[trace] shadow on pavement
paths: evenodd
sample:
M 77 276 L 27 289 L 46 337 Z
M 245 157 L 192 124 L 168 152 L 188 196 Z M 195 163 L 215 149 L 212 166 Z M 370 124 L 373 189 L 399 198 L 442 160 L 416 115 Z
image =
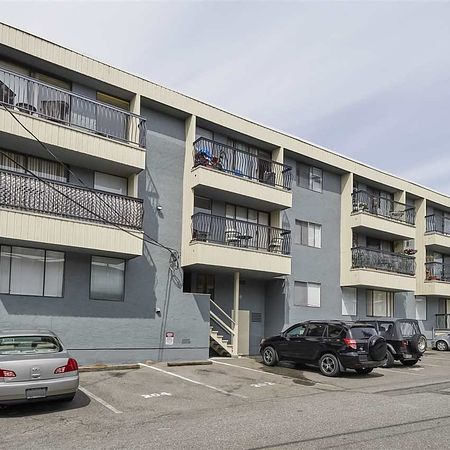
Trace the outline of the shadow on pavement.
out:
M 17 417 L 23 417 L 46 414 L 58 412 L 67 411 L 83 408 L 89 405 L 91 400 L 86 394 L 78 390 L 74 399 L 70 402 L 59 400 L 38 401 L 34 401 L 27 403 L 15 405 L 0 406 L 0 418 Z

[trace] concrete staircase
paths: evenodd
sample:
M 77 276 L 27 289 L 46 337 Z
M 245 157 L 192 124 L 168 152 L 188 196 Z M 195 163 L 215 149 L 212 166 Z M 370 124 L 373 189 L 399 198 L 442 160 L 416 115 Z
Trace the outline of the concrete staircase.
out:
M 224 339 L 222 335 L 221 335 L 210 326 L 210 346 L 218 355 L 226 357 L 231 357 L 233 354 L 233 345 L 229 344 L 227 339 Z

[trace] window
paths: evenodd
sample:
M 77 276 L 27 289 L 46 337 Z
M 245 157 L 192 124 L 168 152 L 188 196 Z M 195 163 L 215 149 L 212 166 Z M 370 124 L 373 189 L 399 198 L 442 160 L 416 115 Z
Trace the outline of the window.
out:
M 318 283 L 295 282 L 294 289 L 294 306 L 301 306 L 320 307 L 320 291 L 321 285 Z
M 8 294 L 21 295 L 53 297 L 62 297 L 65 255 L 61 252 L 40 249 L 10 246 L 0 246 L 0 292 Z
M 394 301 L 394 296 L 393 292 L 372 290 L 368 290 L 367 293 L 367 316 L 382 317 L 393 317 Z
M 56 338 L 49 336 L 7 336 L 0 338 L 0 355 L 34 354 L 39 354 L 55 353 L 63 351 L 61 345 Z
M 420 320 L 427 320 L 427 315 L 426 306 L 427 306 L 425 297 L 416 297 L 415 302 L 415 307 L 416 315 L 415 319 Z
M 124 296 L 125 268 L 125 260 L 121 259 L 111 258 L 106 257 L 92 256 L 91 263 L 90 299 L 102 300 L 123 301 Z
M 322 169 L 300 163 L 297 163 L 297 185 L 301 187 L 306 188 L 318 192 L 322 192 L 323 188 L 323 173 Z
M 68 181 L 66 170 L 62 165 L 57 162 L 16 153 L 2 150 L 7 156 L 0 154 L 0 169 L 10 170 L 16 172 L 23 173 L 26 171 L 21 167 L 24 167 L 39 176 L 46 179 L 64 182 Z
M 339 325 L 337 325 L 329 324 L 327 333 L 329 338 L 331 338 L 335 339 L 340 338 L 343 332 L 343 328 Z
M 99 172 L 95 172 L 94 177 L 94 188 L 100 190 L 117 194 L 122 195 L 127 195 L 128 191 L 128 179 L 103 173 Z
M 129 101 L 121 99 L 117 97 L 107 94 L 101 92 L 97 92 L 97 99 L 98 101 L 124 110 L 129 111 L 130 107 L 130 105 Z
M 194 196 L 194 214 L 201 213 L 211 214 L 211 200 L 207 198 L 204 197 Z
M 287 331 L 286 336 L 291 338 L 292 337 L 296 337 L 303 336 L 304 332 L 305 332 L 306 326 L 302 324 L 297 326 L 296 326 Z
M 344 287 L 342 290 L 342 315 L 350 315 L 355 316 L 357 313 L 357 292 L 356 288 L 348 288 Z
M 296 220 L 296 230 L 295 243 L 306 246 L 321 248 L 322 239 L 321 234 L 321 226 L 322 225 L 303 221 Z
M 197 293 L 208 294 L 213 298 L 214 298 L 214 294 L 215 280 L 214 274 L 197 274 L 196 279 L 196 287 L 195 292 Z
M 322 337 L 324 333 L 326 326 L 327 325 L 323 324 L 310 323 L 307 330 L 306 335 L 306 336 L 311 337 Z

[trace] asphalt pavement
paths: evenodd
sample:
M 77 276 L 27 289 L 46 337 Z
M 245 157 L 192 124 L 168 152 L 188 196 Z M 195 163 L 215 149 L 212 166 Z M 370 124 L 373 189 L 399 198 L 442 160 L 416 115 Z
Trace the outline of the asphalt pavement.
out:
M 0 409 L 1 438 L 0 448 L 19 449 L 249 449 L 275 448 L 298 449 L 336 448 L 401 449 L 448 448 L 450 441 L 450 353 L 427 352 L 421 363 L 413 367 L 404 367 L 399 364 L 390 369 L 378 369 L 366 376 L 349 372 L 338 378 L 323 377 L 316 369 L 285 364 L 272 368 L 264 367 L 259 360 L 250 358 L 229 359 L 215 358 L 212 365 L 169 367 L 164 363 L 142 364 L 138 370 L 81 373 L 81 388 L 71 404 L 56 402 L 31 404 Z

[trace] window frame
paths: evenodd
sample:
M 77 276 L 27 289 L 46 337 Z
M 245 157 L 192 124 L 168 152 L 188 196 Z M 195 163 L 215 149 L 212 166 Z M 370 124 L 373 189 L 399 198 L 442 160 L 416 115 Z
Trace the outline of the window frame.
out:
M 121 302 L 125 302 L 126 281 L 127 265 L 127 260 L 123 258 L 115 258 L 107 256 L 99 255 L 90 255 L 89 278 L 89 300 L 100 301 Z M 94 297 L 92 295 L 92 262 L 95 257 L 105 258 L 112 259 L 121 260 L 124 262 L 123 279 L 123 287 L 122 292 L 121 299 L 110 299 Z
M 320 249 L 322 246 L 322 224 L 301 220 L 296 219 L 295 226 L 299 228 L 297 232 L 299 238 L 295 240 L 295 244 L 307 247 Z M 317 228 L 320 232 L 320 245 L 316 245 L 316 234 Z M 304 239 L 303 238 L 303 231 L 306 227 L 307 230 L 306 243 L 303 243 Z M 310 237 L 312 234 L 314 245 L 309 245 Z
M 367 291 L 366 305 L 366 317 L 373 317 L 390 318 L 394 317 L 394 293 L 390 291 L 385 291 L 376 289 L 372 289 Z M 385 305 L 386 315 L 374 315 L 374 292 L 383 292 L 386 296 L 385 301 Z M 371 305 L 369 309 L 369 304 Z
M 13 258 L 10 256 L 9 261 L 8 289 L 8 292 L 1 292 L 0 290 L 0 295 L 6 295 L 18 297 L 30 297 L 52 299 L 57 299 L 64 298 L 65 294 L 66 263 L 66 253 L 65 251 L 46 249 L 44 248 L 27 246 L 17 245 L 0 244 L 0 256 L 2 247 L 9 247 L 11 256 L 14 247 L 19 248 L 23 248 L 35 250 L 39 250 L 44 251 L 43 269 L 42 284 L 42 295 L 28 294 L 11 293 L 11 282 L 12 260 Z M 45 285 L 47 266 L 47 251 L 53 252 L 57 252 L 62 254 L 64 259 L 63 266 L 62 277 L 61 296 L 53 296 L 45 295 Z
M 293 306 L 303 307 L 320 308 L 321 306 L 321 283 L 317 282 L 294 281 L 294 295 Z M 296 303 L 296 286 L 297 284 L 302 285 L 306 285 L 306 304 L 300 304 Z M 319 286 L 319 304 L 311 304 L 310 301 L 310 291 L 309 289 L 311 285 L 318 286 Z
M 323 189 L 324 173 L 323 169 L 312 165 L 301 162 L 297 162 L 296 167 L 296 182 L 297 186 L 303 188 L 319 193 L 323 193 Z M 303 180 L 302 184 L 302 172 L 300 169 L 302 166 L 308 169 L 308 179 Z M 315 189 L 314 186 L 315 178 L 320 180 L 320 189 Z M 304 173 L 307 171 L 303 171 Z

